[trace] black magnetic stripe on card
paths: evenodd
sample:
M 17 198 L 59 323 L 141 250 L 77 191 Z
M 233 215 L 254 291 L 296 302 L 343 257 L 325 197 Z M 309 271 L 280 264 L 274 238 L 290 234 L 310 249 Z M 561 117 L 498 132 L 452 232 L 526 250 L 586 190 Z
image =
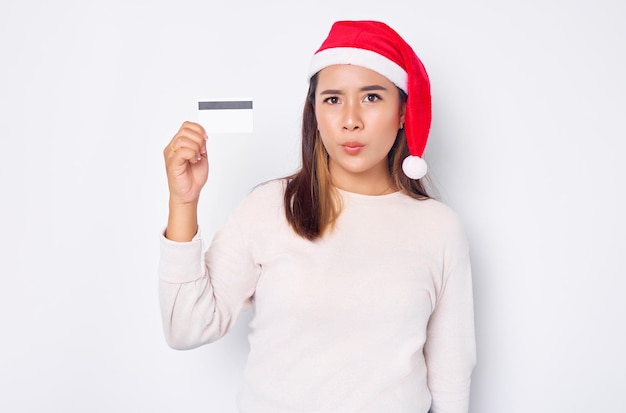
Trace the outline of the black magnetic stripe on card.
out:
M 198 102 L 198 106 L 199 110 L 214 110 L 237 109 L 253 109 L 253 101 L 206 101 L 204 102 Z

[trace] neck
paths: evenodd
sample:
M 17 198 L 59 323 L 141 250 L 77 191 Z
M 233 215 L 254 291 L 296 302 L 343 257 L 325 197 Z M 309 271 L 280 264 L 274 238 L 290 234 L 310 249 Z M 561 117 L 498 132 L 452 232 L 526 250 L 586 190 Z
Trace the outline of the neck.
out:
M 331 168 L 331 180 L 333 185 L 340 189 L 350 192 L 365 195 L 369 195 L 373 196 L 389 194 L 397 191 L 387 170 L 378 173 L 371 171 L 359 174 L 333 174 L 332 167 Z

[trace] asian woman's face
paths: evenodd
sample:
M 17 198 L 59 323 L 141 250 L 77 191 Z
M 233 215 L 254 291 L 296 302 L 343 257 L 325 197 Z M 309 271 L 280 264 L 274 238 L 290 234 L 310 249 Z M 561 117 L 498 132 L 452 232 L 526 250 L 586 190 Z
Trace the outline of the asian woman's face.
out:
M 395 141 L 399 129 L 404 119 L 405 105 L 400 103 L 399 92 L 395 85 L 385 77 L 371 70 L 359 66 L 349 65 L 334 65 L 322 69 L 318 75 L 318 82 L 315 94 L 315 112 L 321 139 L 329 155 L 329 168 L 334 184 L 347 189 L 355 179 L 377 181 L 381 179 L 389 182 L 387 156 Z

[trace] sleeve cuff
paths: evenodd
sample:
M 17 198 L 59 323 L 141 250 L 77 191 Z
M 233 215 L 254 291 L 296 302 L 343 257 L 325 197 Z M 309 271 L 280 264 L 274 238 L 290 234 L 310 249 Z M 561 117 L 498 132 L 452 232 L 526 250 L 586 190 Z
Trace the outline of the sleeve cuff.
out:
M 159 279 L 164 282 L 177 284 L 195 281 L 204 276 L 203 263 L 203 247 L 200 229 L 198 231 L 192 240 L 188 242 L 178 242 L 167 239 L 162 231 L 160 237 L 160 257 L 158 269 Z

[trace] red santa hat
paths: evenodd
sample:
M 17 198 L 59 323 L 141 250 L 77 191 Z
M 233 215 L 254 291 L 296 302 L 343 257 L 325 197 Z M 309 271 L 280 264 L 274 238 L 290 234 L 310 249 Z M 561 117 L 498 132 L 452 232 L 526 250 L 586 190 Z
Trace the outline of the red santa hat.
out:
M 384 23 L 375 21 L 338 21 L 333 24 L 327 38 L 312 58 L 309 73 L 310 77 L 327 66 L 341 64 L 351 64 L 367 68 L 383 75 L 408 95 L 404 127 L 410 156 L 403 161 L 403 171 L 411 179 L 421 179 L 427 172 L 426 162 L 422 159 L 431 126 L 431 99 L 429 78 L 422 63 L 413 50 L 400 35 Z

